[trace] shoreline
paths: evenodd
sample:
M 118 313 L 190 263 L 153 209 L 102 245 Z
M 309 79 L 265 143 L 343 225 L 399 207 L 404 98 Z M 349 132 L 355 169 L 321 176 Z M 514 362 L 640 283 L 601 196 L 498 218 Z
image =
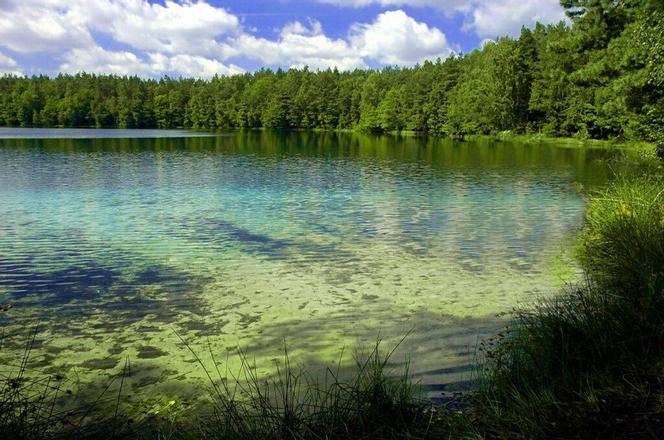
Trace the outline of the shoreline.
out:
M 657 146 L 654 142 L 632 139 L 602 139 L 549 136 L 541 133 L 513 133 L 508 131 L 492 134 L 472 134 L 461 136 L 442 135 L 427 131 L 402 130 L 396 131 L 367 131 L 360 129 L 353 129 L 337 128 L 333 129 L 321 128 L 267 128 L 263 127 L 247 128 L 212 129 L 185 127 L 173 127 L 163 128 L 151 127 L 131 128 L 84 126 L 71 127 L 61 126 L 32 126 L 28 127 L 12 126 L 0 126 L 0 130 L 7 129 L 29 130 L 33 129 L 44 130 L 84 130 L 92 132 L 97 130 L 110 131 L 140 131 L 173 132 L 178 131 L 207 136 L 221 135 L 242 132 L 303 132 L 326 133 L 343 133 L 376 136 L 385 136 L 427 138 L 463 142 L 485 141 L 508 142 L 515 142 L 533 144 L 556 144 L 556 146 L 571 148 L 603 148 L 633 150 L 649 155 L 656 155 Z M 1 139 L 23 139 L 6 137 Z

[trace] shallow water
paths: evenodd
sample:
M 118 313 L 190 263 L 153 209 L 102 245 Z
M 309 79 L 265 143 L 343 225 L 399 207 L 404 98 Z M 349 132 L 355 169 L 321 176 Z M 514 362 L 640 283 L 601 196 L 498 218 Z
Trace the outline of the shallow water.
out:
M 266 374 L 286 343 L 293 359 L 307 366 L 336 361 L 342 352 L 383 338 L 387 348 L 411 331 L 395 357 L 398 364 L 409 352 L 411 368 L 433 394 L 467 386 L 478 341 L 504 324 L 498 315 L 555 293 L 563 283 L 578 277 L 570 256 L 571 242 L 583 219 L 585 191 L 606 183 L 612 174 L 607 163 L 616 151 L 488 142 L 456 143 L 448 140 L 303 132 L 251 132 L 185 137 L 154 131 L 48 131 L 46 140 L 33 130 L 13 130 L 11 135 L 25 139 L 0 139 L 0 303 L 14 306 L 0 317 L 6 340 L 0 354 L 4 367 L 17 364 L 32 329 L 38 329 L 30 365 L 51 372 L 74 372 L 81 381 L 97 381 L 120 371 L 126 358 L 132 359 L 132 388 L 143 391 L 149 384 L 175 395 L 204 376 L 178 338 L 176 331 L 207 361 L 209 348 L 232 369 L 238 366 L 237 349 L 242 347 Z

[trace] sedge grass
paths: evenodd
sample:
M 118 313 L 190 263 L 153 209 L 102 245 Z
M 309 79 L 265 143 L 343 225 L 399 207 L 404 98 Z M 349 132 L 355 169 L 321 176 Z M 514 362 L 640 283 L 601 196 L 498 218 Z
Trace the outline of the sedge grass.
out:
M 658 177 L 641 178 L 630 181 L 619 181 L 591 201 L 584 230 L 580 238 L 579 259 L 588 276 L 584 283 L 555 298 L 528 309 L 518 310 L 507 331 L 484 344 L 483 363 L 473 411 L 475 425 L 489 438 L 664 438 L 664 186 Z

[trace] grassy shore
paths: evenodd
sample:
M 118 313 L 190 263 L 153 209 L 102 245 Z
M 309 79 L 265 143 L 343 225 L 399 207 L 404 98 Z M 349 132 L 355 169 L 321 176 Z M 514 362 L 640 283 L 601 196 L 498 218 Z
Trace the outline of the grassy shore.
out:
M 474 406 L 475 423 L 486 438 L 664 438 L 664 180 L 656 176 L 617 183 L 593 199 L 588 210 L 586 225 L 580 239 L 578 258 L 588 276 L 587 284 L 571 290 L 566 294 L 532 309 L 519 311 L 509 329 L 493 341 L 487 351 Z
M 634 152 L 645 157 L 654 158 L 657 156 L 657 145 L 651 142 L 623 139 L 624 138 L 604 139 L 595 139 L 550 137 L 540 133 L 532 134 L 517 134 L 510 131 L 506 131 L 493 135 L 482 135 L 466 136 L 464 140 L 477 140 L 482 139 L 506 142 L 517 142 L 529 144 L 536 144 L 547 145 L 570 148 L 591 148 L 616 149 Z
M 118 391 L 99 398 L 93 406 L 59 411 L 55 401 L 67 394 L 56 378 L 27 379 L 25 371 L 29 350 L 16 373 L 3 379 L 0 388 L 0 437 L 4 439 L 96 438 L 207 439 L 439 439 L 443 438 L 492 439 L 572 438 L 623 439 L 664 439 L 664 179 L 659 173 L 617 182 L 591 199 L 584 228 L 579 239 L 577 257 L 587 276 L 587 281 L 543 303 L 515 311 L 508 327 L 494 338 L 481 343 L 476 390 L 470 395 L 437 407 L 423 397 L 407 370 L 393 371 L 387 367 L 391 353 L 383 351 L 379 342 L 366 357 L 358 357 L 354 374 L 345 380 L 331 367 L 324 378 L 314 378 L 290 364 L 287 353 L 275 377 L 259 378 L 248 363 L 232 377 L 217 370 L 217 365 L 204 365 L 195 351 L 191 353 L 208 374 L 209 386 L 200 393 L 208 396 L 207 405 L 181 409 L 175 402 L 164 402 L 141 417 L 121 412 L 122 377 L 117 378 Z

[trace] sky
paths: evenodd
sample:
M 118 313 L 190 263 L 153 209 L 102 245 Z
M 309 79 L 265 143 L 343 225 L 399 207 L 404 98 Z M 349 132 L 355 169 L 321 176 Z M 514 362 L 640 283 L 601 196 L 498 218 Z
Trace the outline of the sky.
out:
M 523 25 L 532 26 L 535 22 L 554 23 L 566 18 L 557 0 L 50 0 L 0 0 L 0 73 L 24 75 L 86 72 L 159 78 L 165 75 L 203 78 L 254 71 L 262 67 L 326 69 L 332 66 L 344 71 L 359 68 L 377 68 L 389 65 L 408 66 L 456 53 L 466 53 L 480 47 L 485 41 L 506 35 L 517 36 Z

